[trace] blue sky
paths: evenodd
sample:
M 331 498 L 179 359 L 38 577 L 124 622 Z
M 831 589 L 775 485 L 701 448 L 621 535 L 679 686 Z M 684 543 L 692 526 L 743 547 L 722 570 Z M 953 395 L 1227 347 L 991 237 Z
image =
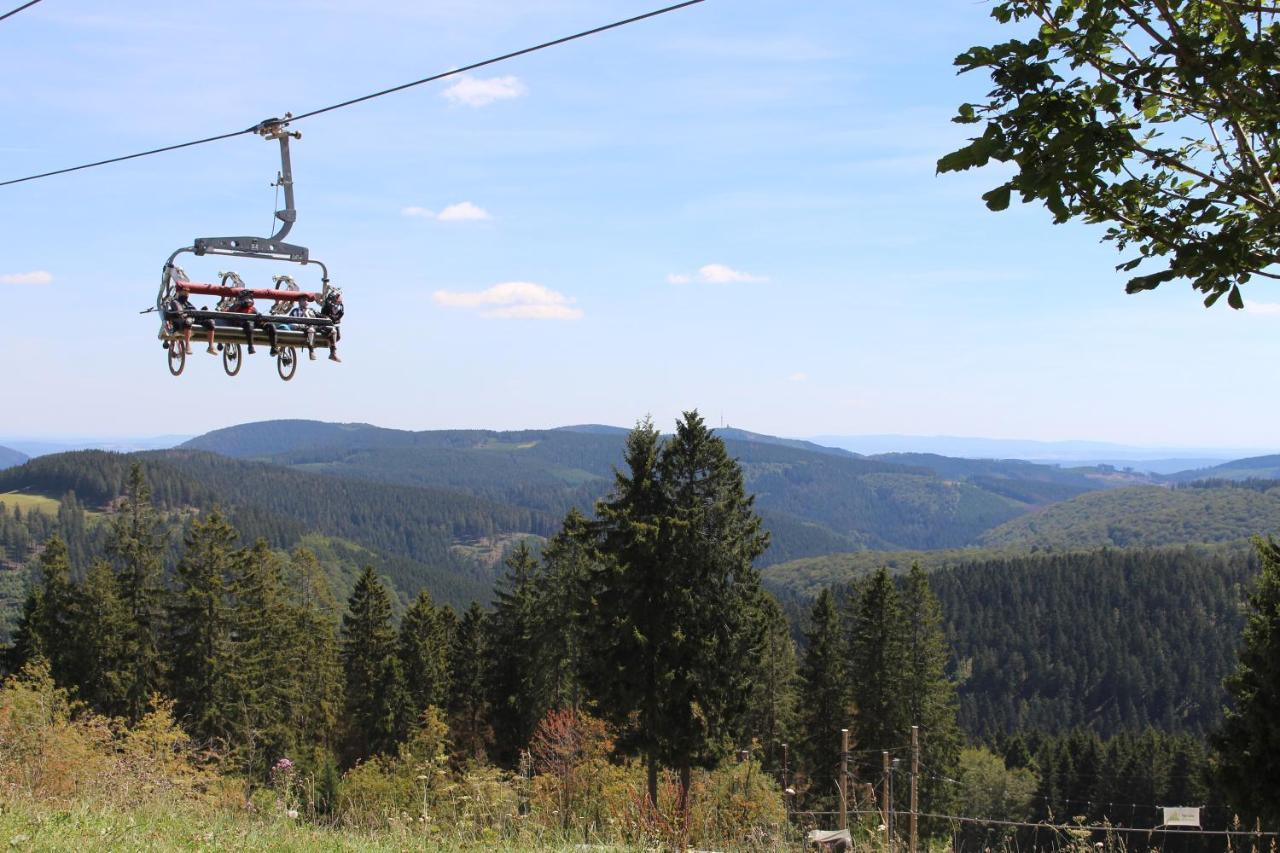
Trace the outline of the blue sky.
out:
M 273 205 L 274 145 L 250 136 L 0 190 L 0 435 L 188 434 L 250 420 L 301 416 L 416 429 L 541 427 L 584 422 L 628 424 L 648 412 L 666 427 L 682 409 L 698 407 L 714 422 L 785 435 L 903 433 L 1113 441 L 1149 445 L 1273 447 L 1279 403 L 1273 387 L 1280 297 L 1256 283 L 1245 292 L 1250 311 L 1206 310 L 1186 285 L 1126 297 L 1116 254 L 1093 226 L 1054 226 L 1040 207 L 989 214 L 978 196 L 1001 180 L 996 170 L 936 177 L 933 161 L 962 141 L 966 128 L 948 122 L 957 103 L 982 97 L 987 80 L 953 73 L 954 54 L 1000 34 L 984 3 L 711 0 L 682 12 L 299 123 L 293 158 L 300 220 L 289 237 L 329 264 L 348 301 L 342 365 L 305 362 L 286 386 L 263 351 L 233 380 L 200 352 L 180 379 L 169 377 L 150 314 L 164 257 L 196 237 L 268 232 Z M 0 179 L 246 127 L 268 116 L 307 110 L 653 8 L 635 1 L 451 0 L 440 2 L 284 0 L 216 5 L 48 0 L 0 24 Z M 188 257 L 187 272 L 205 282 L 229 267 L 259 286 L 283 266 Z

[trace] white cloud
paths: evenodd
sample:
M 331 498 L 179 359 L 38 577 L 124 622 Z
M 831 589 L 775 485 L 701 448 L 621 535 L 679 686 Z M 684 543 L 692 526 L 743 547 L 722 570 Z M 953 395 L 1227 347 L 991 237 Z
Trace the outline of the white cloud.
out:
M 513 99 L 524 95 L 527 90 L 523 82 L 514 76 L 507 76 L 488 78 L 475 78 L 464 75 L 459 81 L 443 91 L 443 96 L 456 104 L 463 104 L 474 107 L 481 107 L 499 100 Z
M 481 316 L 487 319 L 577 320 L 583 316 L 583 310 L 572 306 L 575 300 L 545 286 L 530 282 L 507 282 L 498 284 L 484 290 L 472 292 L 463 292 L 440 290 L 434 292 L 433 297 L 437 303 L 445 307 L 479 310 Z
M 491 219 L 490 213 L 469 201 L 465 201 L 447 206 L 437 214 L 429 209 L 417 206 L 410 206 L 402 208 L 401 212 L 405 217 L 431 219 L 442 221 L 478 221 Z
M 1280 303 L 1267 303 L 1247 302 L 1245 306 L 1245 311 L 1249 313 L 1263 315 L 1280 315 Z
M 677 273 L 667 274 L 666 281 L 671 284 L 686 284 L 695 280 L 706 283 L 717 284 L 767 282 L 767 277 L 746 273 L 722 264 L 708 264 L 699 268 L 695 274 Z
M 806 382 L 809 378 L 807 373 L 801 372 L 795 372 L 788 377 L 788 381 L 800 383 Z
M 468 201 L 465 201 L 448 206 L 441 211 L 437 218 L 441 221 L 463 221 L 486 220 L 491 218 L 487 211 Z
M 0 284 L 11 284 L 18 285 L 31 284 L 38 285 L 49 284 L 54 280 L 52 274 L 47 271 L 39 270 L 29 272 L 0 274 Z

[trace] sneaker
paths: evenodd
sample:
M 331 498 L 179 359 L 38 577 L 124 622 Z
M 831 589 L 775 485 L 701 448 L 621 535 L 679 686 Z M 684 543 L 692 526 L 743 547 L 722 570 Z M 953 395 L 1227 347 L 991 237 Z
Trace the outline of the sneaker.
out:
M 247 353 L 251 355 L 252 355 L 256 353 L 255 347 L 251 344 L 248 346 Z
M 279 349 L 276 347 L 271 347 L 269 353 L 272 357 L 278 355 Z
M 309 350 L 309 360 L 313 361 L 316 360 L 316 355 L 314 351 L 315 350 Z
M 214 346 L 212 344 L 207 347 L 206 352 L 212 355 L 217 355 L 218 353 Z
M 341 363 L 341 359 L 338 356 L 336 352 L 331 350 L 329 357 L 329 360 L 336 362 Z

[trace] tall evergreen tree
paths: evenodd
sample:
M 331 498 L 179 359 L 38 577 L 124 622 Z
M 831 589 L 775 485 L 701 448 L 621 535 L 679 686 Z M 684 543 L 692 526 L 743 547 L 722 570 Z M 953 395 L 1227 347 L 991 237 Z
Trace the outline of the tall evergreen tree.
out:
M 293 647 L 287 650 L 290 676 L 298 696 L 289 709 L 288 724 L 302 742 L 331 747 L 341 713 L 343 701 L 341 661 L 339 657 L 337 604 L 315 554 L 308 549 L 298 548 L 292 555 L 287 567 L 286 600 L 287 631 L 293 638 Z
M 430 706 L 444 709 L 448 696 L 449 635 L 446 621 L 434 605 L 429 592 L 424 589 L 419 593 L 402 618 L 398 636 L 399 653 L 407 690 L 415 713 L 419 715 Z
M 263 777 L 276 760 L 293 752 L 301 734 L 291 725 L 291 711 L 305 700 L 292 659 L 302 639 L 295 632 L 297 626 L 288 609 L 283 587 L 281 560 L 260 537 L 251 548 L 241 550 L 236 556 L 236 578 L 231 590 L 233 605 L 230 618 L 234 647 L 235 671 L 231 681 L 236 751 L 250 776 Z
M 809 782 L 810 804 L 819 808 L 829 807 L 836 802 L 840 729 L 850 727 L 852 716 L 849 709 L 848 667 L 845 658 L 845 638 L 831 588 L 822 588 L 812 608 L 806 633 L 806 647 L 800 669 L 801 691 L 798 755 Z
M 494 731 L 494 758 L 501 763 L 511 765 L 522 747 L 528 743 L 547 708 L 546 681 L 538 644 L 542 619 L 539 585 L 541 580 L 538 561 L 522 541 L 513 550 L 506 562 L 508 572 L 497 587 L 495 608 L 489 619 L 489 649 L 492 657 L 488 669 Z
M 80 690 L 80 697 L 99 713 L 115 717 L 124 715 L 128 709 L 127 677 L 129 662 L 127 657 L 130 619 L 120 599 L 118 580 L 111 566 L 103 560 L 97 560 L 90 566 L 78 595 L 77 649 L 83 657 Z
M 169 635 L 171 670 L 171 694 L 189 732 L 201 742 L 226 741 L 233 736 L 232 721 L 235 717 L 234 698 L 237 661 L 233 642 L 229 595 L 237 569 L 235 548 L 239 535 L 219 511 L 213 510 L 205 518 L 194 521 L 185 539 L 185 548 L 176 570 L 176 587 L 170 600 Z
M 489 681 L 487 669 L 490 658 L 486 626 L 487 618 L 477 603 L 473 602 L 458 622 L 454 631 L 450 654 L 450 695 L 448 706 L 451 738 L 460 757 L 482 760 L 489 750 L 492 734 L 488 719 L 489 715 L 487 698 Z
M 626 459 L 631 475 L 618 474 L 613 494 L 597 506 L 596 545 L 604 558 L 591 574 L 588 643 L 595 653 L 587 674 L 603 712 L 621 725 L 635 715 L 632 743 L 648 758 L 650 796 L 656 800 L 656 771 L 660 763 L 679 769 L 682 797 L 687 795 L 692 767 L 712 764 L 729 748 L 747 710 L 750 673 L 761 646 L 760 590 L 753 562 L 769 544 L 744 488 L 741 469 L 696 412 L 687 412 L 677 424 L 675 436 L 659 451 L 657 430 L 646 420 L 627 437 Z
M 547 708 L 577 708 L 582 700 L 581 673 L 585 651 L 582 633 L 583 590 L 592 562 L 591 550 L 585 543 L 589 521 L 574 507 L 566 516 L 559 531 L 547 542 L 542 551 L 543 566 L 539 594 L 538 647 L 545 684 Z
M 760 742 L 764 767 L 771 772 L 781 767 L 781 744 L 790 741 L 796 728 L 796 715 L 799 686 L 795 650 L 789 625 L 779 604 L 772 595 L 763 594 L 761 604 L 761 618 L 764 629 L 759 655 L 754 660 L 755 670 L 751 675 L 750 702 L 739 742 L 745 745 L 754 739 Z
M 849 599 L 848 636 L 849 685 L 855 713 L 855 734 L 860 750 L 883 750 L 900 747 L 909 737 L 910 719 L 908 713 L 905 684 L 909 663 L 905 646 L 900 596 L 893 580 L 883 567 L 858 585 L 857 594 Z M 858 770 L 862 779 L 878 777 L 880 770 L 879 756 L 873 756 L 859 765 Z
M 393 752 L 408 726 L 412 716 L 404 688 L 403 677 L 397 653 L 397 637 L 391 623 L 392 610 L 389 593 L 370 567 L 366 567 L 355 583 L 341 627 L 341 650 L 346 689 L 348 757 L 353 761 L 375 754 Z
M 942 625 L 941 607 L 918 563 L 913 563 L 902 594 L 902 608 L 906 665 L 904 687 L 905 710 L 908 724 L 919 726 L 921 760 L 933 771 L 918 779 L 919 795 L 928 812 L 944 813 L 955 786 L 938 777 L 954 777 L 961 748 L 961 738 L 957 724 L 958 706 L 955 687 L 946 674 L 948 647 Z
M 1243 815 L 1273 826 L 1280 823 L 1280 800 L 1275 795 L 1280 789 L 1280 544 L 1269 538 L 1253 543 L 1263 565 L 1256 587 L 1248 599 L 1250 610 L 1235 671 L 1223 682 L 1231 701 L 1213 741 L 1220 756 L 1221 782 L 1229 802 Z
M 132 720 L 140 719 L 148 708 L 151 696 L 162 689 L 164 670 L 161 648 L 163 623 L 162 578 L 162 558 L 165 545 L 158 517 L 151 500 L 151 491 L 140 463 L 134 462 L 131 467 L 125 494 L 112 521 L 107 542 L 108 553 L 115 561 L 120 582 L 121 600 L 130 618 L 127 684 L 126 716 Z
M 77 595 L 71 580 L 71 568 L 65 541 L 55 534 L 44 546 L 37 561 L 39 575 L 29 594 L 16 635 L 14 669 L 39 657 L 47 660 L 51 676 L 61 688 L 74 689 L 80 684 L 83 660 L 76 645 Z

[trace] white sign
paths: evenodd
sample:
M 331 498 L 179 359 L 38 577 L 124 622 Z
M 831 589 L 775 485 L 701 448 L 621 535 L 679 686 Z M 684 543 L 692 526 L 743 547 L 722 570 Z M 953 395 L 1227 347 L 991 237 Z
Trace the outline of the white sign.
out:
M 1163 807 L 1164 818 L 1163 823 L 1166 826 L 1187 826 L 1200 827 L 1199 807 Z

